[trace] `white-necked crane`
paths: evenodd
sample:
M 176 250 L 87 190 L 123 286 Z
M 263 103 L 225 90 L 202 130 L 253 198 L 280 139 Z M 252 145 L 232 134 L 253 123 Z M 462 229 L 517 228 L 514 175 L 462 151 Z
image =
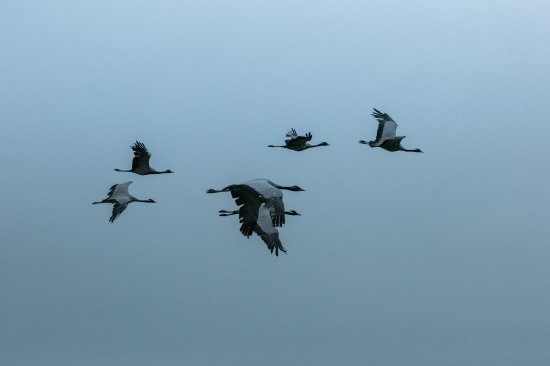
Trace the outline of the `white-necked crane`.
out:
M 285 145 L 268 145 L 268 147 L 278 147 L 285 148 L 291 150 L 298 151 L 302 151 L 311 148 L 322 146 L 329 146 L 328 142 L 322 142 L 318 144 L 310 144 L 312 137 L 311 131 L 307 133 L 303 136 L 298 135 L 295 129 L 293 128 L 286 133 L 287 140 L 285 138 Z
M 229 216 L 239 214 L 241 223 L 244 221 L 251 221 L 255 220 L 255 223 L 253 227 L 253 230 L 264 242 L 272 254 L 275 249 L 275 255 L 278 256 L 280 251 L 286 253 L 286 250 L 280 240 L 277 228 L 273 226 L 271 216 L 273 212 L 273 206 L 271 206 L 267 203 L 262 203 L 258 209 L 257 214 L 253 214 L 250 210 L 242 210 L 246 205 L 241 207 L 241 209 L 233 211 L 221 210 L 219 212 L 219 216 Z M 299 216 L 300 214 L 294 210 L 285 211 L 285 214 L 293 216 Z M 252 214 L 252 217 L 247 217 L 248 214 Z
M 94 202 L 91 204 L 110 203 L 114 204 L 112 214 L 109 220 L 112 224 L 116 218 L 126 209 L 129 203 L 136 202 L 152 203 L 156 203 L 153 199 L 141 200 L 129 194 L 128 189 L 129 185 L 133 182 L 129 181 L 122 183 L 113 185 L 110 189 L 108 193 L 108 197 L 101 201 Z
M 422 153 L 421 149 L 406 149 L 401 144 L 401 140 L 405 138 L 405 136 L 396 136 L 397 123 L 387 114 L 381 112 L 375 108 L 372 115 L 378 122 L 378 126 L 376 138 L 375 140 L 371 141 L 360 140 L 359 143 L 363 144 L 367 144 L 371 147 L 379 147 L 392 152 L 398 151 L 415 152 Z
M 132 168 L 129 170 L 114 169 L 115 171 L 120 172 L 131 172 L 140 175 L 160 174 L 169 173 L 174 173 L 170 170 L 158 171 L 150 167 L 149 162 L 151 155 L 143 143 L 136 141 L 131 147 L 134 153 L 134 157 L 132 163 Z

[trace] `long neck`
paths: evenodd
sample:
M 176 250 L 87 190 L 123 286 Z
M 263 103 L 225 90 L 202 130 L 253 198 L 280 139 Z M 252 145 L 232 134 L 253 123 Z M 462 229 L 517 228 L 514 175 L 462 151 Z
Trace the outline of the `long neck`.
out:
M 276 188 L 284 190 L 288 190 L 292 191 L 295 189 L 291 186 L 286 186 L 274 185 Z
M 132 172 L 132 170 L 128 170 L 114 169 L 114 171 L 121 172 Z
M 268 147 L 274 147 L 287 148 L 287 146 L 279 145 L 268 145 Z

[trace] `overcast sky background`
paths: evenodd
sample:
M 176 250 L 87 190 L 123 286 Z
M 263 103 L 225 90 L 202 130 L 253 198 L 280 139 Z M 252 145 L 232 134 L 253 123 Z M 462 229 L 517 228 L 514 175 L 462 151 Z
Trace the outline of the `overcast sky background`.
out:
M 548 141 L 550 134 L 550 4 L 546 1 L 242 1 L 5 1 L 0 4 L 0 151 L 2 158 L 0 221 L 0 363 L 4 365 L 447 365 L 546 365 L 550 360 L 550 239 Z M 205 195 L 205 191 L 258 177 L 267 177 L 282 185 L 300 185 L 306 192 L 285 192 L 285 207 L 302 212 L 302 217 L 289 217 L 280 234 L 288 255 L 272 256 L 258 237 L 243 238 L 236 218 L 219 218 L 216 210 L 235 207 L 229 194 Z M 356 143 L 375 137 L 377 123 L 370 115 L 373 106 L 392 115 L 407 147 L 424 149 L 425 154 L 391 153 Z M 110 185 L 132 180 L 131 193 L 140 198 L 154 198 L 157 205 L 133 203 L 111 226 L 108 222 L 112 206 L 90 204 L 105 197 Z M 139 139 L 151 150 L 153 168 L 175 170 L 175 174 L 145 177 L 112 171 L 131 167 L 131 144 Z M 283 143 L 285 131 L 293 127 L 301 134 L 312 130 L 314 142 L 328 141 L 332 146 L 299 153 L 265 146 Z

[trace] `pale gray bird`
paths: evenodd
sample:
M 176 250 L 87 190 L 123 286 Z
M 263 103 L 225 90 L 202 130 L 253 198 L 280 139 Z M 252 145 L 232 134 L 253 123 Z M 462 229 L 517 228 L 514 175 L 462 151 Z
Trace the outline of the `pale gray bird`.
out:
M 174 173 L 170 170 L 158 171 L 150 167 L 149 162 L 151 155 L 143 143 L 137 141 L 131 147 L 134 153 L 134 157 L 132 163 L 132 169 L 128 170 L 114 169 L 115 171 L 120 172 L 132 172 L 139 175 L 161 174 L 166 173 Z
M 113 206 L 112 214 L 109 220 L 112 224 L 116 218 L 126 209 L 129 203 L 133 202 L 156 203 L 154 200 L 150 199 L 145 200 L 141 200 L 129 194 L 128 189 L 129 185 L 133 182 L 129 181 L 122 183 L 113 185 L 110 189 L 108 193 L 108 197 L 101 201 L 91 203 L 94 204 L 107 203 L 111 203 L 115 206 Z
M 298 151 L 302 151 L 311 148 L 322 146 L 329 146 L 328 142 L 322 142 L 318 144 L 314 145 L 309 143 L 312 138 L 311 132 L 306 133 L 304 137 L 297 134 L 296 130 L 293 128 L 288 131 L 286 135 L 287 139 L 285 139 L 285 145 L 268 145 L 268 147 L 278 147 L 285 148 L 291 150 Z
M 397 123 L 387 114 L 381 112 L 374 108 L 372 115 L 379 123 L 375 140 L 371 141 L 360 140 L 359 143 L 363 144 L 367 144 L 371 147 L 379 147 L 392 152 L 398 151 L 415 152 L 422 153 L 421 149 L 406 149 L 401 144 L 401 140 L 405 138 L 405 136 L 396 136 Z
M 255 223 L 253 227 L 253 230 L 264 242 L 272 254 L 274 250 L 277 257 L 280 251 L 286 253 L 286 250 L 283 246 L 280 240 L 277 228 L 273 226 L 271 216 L 274 208 L 263 202 L 259 207 L 257 213 L 254 214 L 246 210 L 242 212 L 244 205 L 241 209 L 233 211 L 221 210 L 219 212 L 219 216 L 229 216 L 239 214 L 240 218 L 240 223 L 247 219 L 250 221 L 255 220 Z M 294 210 L 289 211 L 285 211 L 285 214 L 295 216 L 300 216 L 300 214 Z M 251 213 L 253 217 L 245 217 Z
M 207 193 L 231 192 L 233 198 L 236 198 L 237 205 L 249 205 L 245 208 L 253 212 L 257 212 L 259 206 L 263 203 L 269 203 L 268 206 L 273 207 L 272 222 L 274 226 L 282 226 L 285 222 L 285 214 L 282 190 L 299 191 L 305 191 L 298 186 L 281 186 L 267 179 L 259 178 L 239 184 L 236 184 L 228 186 L 220 190 L 211 189 L 207 190 Z M 255 221 L 248 221 L 244 220 L 242 230 L 244 235 L 251 235 Z

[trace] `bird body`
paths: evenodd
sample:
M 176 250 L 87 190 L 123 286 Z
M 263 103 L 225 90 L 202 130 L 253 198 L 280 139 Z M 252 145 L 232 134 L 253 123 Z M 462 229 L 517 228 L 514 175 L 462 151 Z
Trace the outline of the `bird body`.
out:
M 303 136 L 298 135 L 295 129 L 293 128 L 286 133 L 285 145 L 278 145 L 280 146 L 272 145 L 268 145 L 268 147 L 279 147 L 284 148 L 295 151 L 302 151 L 311 148 L 321 146 L 329 146 L 328 142 L 324 142 L 314 145 L 309 143 L 313 137 L 310 131 Z
M 143 143 L 136 141 L 131 147 L 134 153 L 134 157 L 132 161 L 132 169 L 128 170 L 114 169 L 115 171 L 122 172 L 131 172 L 140 175 L 160 174 L 169 173 L 174 173 L 170 170 L 161 171 L 157 171 L 149 166 L 149 162 L 151 155 Z
M 419 149 L 407 149 L 402 146 L 401 142 L 406 136 L 396 136 L 397 123 L 387 114 L 380 112 L 375 107 L 372 115 L 379 123 L 377 131 L 376 139 L 371 141 L 360 140 L 359 143 L 363 144 L 367 144 L 371 147 L 379 147 L 392 152 L 398 151 L 415 152 L 423 152 Z
M 141 200 L 129 194 L 128 189 L 129 185 L 133 183 L 130 181 L 122 183 L 113 185 L 110 189 L 108 193 L 108 197 L 101 201 L 93 202 L 92 204 L 108 203 L 112 203 L 113 207 L 112 214 L 109 220 L 112 224 L 116 218 L 126 209 L 129 203 L 133 202 L 156 203 L 154 200 L 150 199 L 145 200 Z

